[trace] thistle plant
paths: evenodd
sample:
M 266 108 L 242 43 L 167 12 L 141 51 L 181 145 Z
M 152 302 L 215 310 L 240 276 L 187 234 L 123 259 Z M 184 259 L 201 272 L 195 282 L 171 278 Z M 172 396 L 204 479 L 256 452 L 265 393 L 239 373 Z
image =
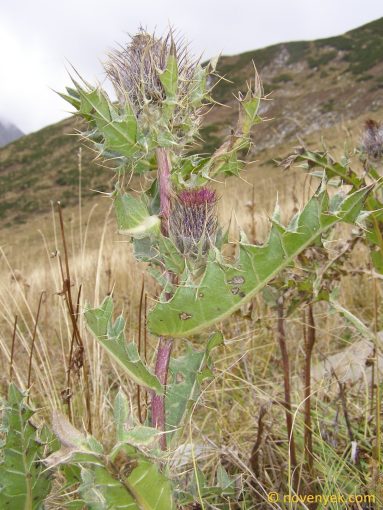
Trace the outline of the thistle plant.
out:
M 110 196 L 114 203 L 119 234 L 129 237 L 136 259 L 147 262 L 147 270 L 158 282 L 162 290 L 148 317 L 148 330 L 159 338 L 154 371 L 141 359 L 136 344 L 125 340 L 123 316 L 113 319 L 113 300 L 108 296 L 99 308 L 86 308 L 85 317 L 89 328 L 97 340 L 134 381 L 151 392 L 151 416 L 145 425 L 158 440 L 150 453 L 163 461 L 156 448 L 163 450 L 173 448 L 185 421 L 191 402 L 198 396 L 201 381 L 212 376 L 212 350 L 224 342 L 218 325 L 250 300 L 282 271 L 294 264 L 294 259 L 340 221 L 355 223 L 371 188 L 361 185 L 351 193 L 329 197 L 324 178 L 315 194 L 300 212 L 285 227 L 275 213 L 267 242 L 262 245 L 253 245 L 243 237 L 236 245 L 236 256 L 227 259 L 222 248 L 229 242 L 219 225 L 217 213 L 218 196 L 211 183 L 229 176 L 238 176 L 246 164 L 239 156 L 251 147 L 253 128 L 261 121 L 258 112 L 262 96 L 262 88 L 258 76 L 236 97 L 239 111 L 238 121 L 230 136 L 210 155 L 191 154 L 189 149 L 197 138 L 203 114 L 215 102 L 211 97 L 216 78 L 214 61 L 204 66 L 190 55 L 187 46 L 176 40 L 172 30 L 160 38 L 141 29 L 126 46 L 111 52 L 104 66 L 116 92 L 117 102 L 112 101 L 101 88 L 73 80 L 74 86 L 61 95 L 73 105 L 90 127 L 82 135 L 116 171 L 116 186 Z M 144 177 L 142 193 L 133 193 L 128 187 L 132 176 Z M 171 356 L 175 339 L 184 353 L 176 359 Z M 189 341 L 192 337 L 202 348 L 193 349 Z
M 370 119 L 365 122 L 364 129 L 361 142 L 361 147 L 362 153 L 366 154 L 369 159 L 377 161 L 381 159 L 383 155 L 383 126 L 378 122 L 372 119 Z

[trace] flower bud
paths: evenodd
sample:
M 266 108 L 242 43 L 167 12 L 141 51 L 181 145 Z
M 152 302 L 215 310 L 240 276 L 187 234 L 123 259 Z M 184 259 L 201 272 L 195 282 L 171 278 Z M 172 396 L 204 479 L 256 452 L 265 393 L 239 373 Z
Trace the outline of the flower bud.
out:
M 169 219 L 169 234 L 178 248 L 183 254 L 192 256 L 205 255 L 211 245 L 215 243 L 218 224 L 217 215 L 217 197 L 215 191 L 205 188 L 185 190 L 180 192 L 173 198 L 171 208 Z
M 362 136 L 362 149 L 367 155 L 371 159 L 378 159 L 382 158 L 383 154 L 383 128 L 382 124 L 371 119 L 370 119 L 365 122 L 363 135 Z
M 130 43 L 120 49 L 113 50 L 104 65 L 106 71 L 115 89 L 119 102 L 123 105 L 128 101 L 136 114 L 140 114 L 145 105 L 149 104 L 153 106 L 160 105 L 166 98 L 166 93 L 164 85 L 160 78 L 161 74 L 166 70 L 169 56 L 175 56 L 177 64 L 178 80 L 177 100 L 182 101 L 183 97 L 188 95 L 195 85 L 194 76 L 199 66 L 199 61 L 190 58 L 186 45 L 179 42 L 174 43 L 172 30 L 162 37 L 150 34 L 141 28 L 139 33 L 131 37 Z

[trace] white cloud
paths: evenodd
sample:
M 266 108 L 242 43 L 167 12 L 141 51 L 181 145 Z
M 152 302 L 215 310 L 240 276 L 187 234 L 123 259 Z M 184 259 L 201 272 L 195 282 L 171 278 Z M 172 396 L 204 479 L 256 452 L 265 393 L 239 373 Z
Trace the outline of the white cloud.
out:
M 57 2 L 50 0 L 3 0 L 0 10 L 0 57 L 2 77 L 0 81 L 0 115 L 12 121 L 26 132 L 34 130 L 65 117 L 66 104 L 49 89 L 62 90 L 70 82 L 65 68 L 69 60 L 87 80 L 94 81 L 103 77 L 100 61 L 111 47 L 126 39 L 126 33 L 134 33 L 140 23 L 152 31 L 156 26 L 160 33 L 170 23 L 181 31 L 191 42 L 191 47 L 196 54 L 203 52 L 208 57 L 219 53 L 232 54 L 287 40 L 312 39 L 339 34 L 383 15 L 383 6 L 380 0 L 364 0 L 362 9 L 359 0 L 242 0 L 195 0 L 189 3 L 173 0 L 69 0 Z

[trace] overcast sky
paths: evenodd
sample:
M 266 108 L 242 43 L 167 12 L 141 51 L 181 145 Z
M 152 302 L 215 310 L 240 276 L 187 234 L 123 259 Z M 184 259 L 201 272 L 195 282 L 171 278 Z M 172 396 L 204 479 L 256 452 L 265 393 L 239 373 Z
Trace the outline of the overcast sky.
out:
M 383 16 L 383 4 L 382 0 L 165 0 L 1 0 L 0 11 L 0 117 L 13 122 L 25 132 L 33 131 L 67 116 L 66 103 L 50 89 L 62 91 L 70 82 L 66 70 L 69 61 L 83 77 L 92 82 L 103 79 L 101 62 L 107 51 L 117 44 L 126 41 L 128 33 L 134 33 L 140 24 L 151 30 L 157 28 L 157 32 L 164 30 L 170 23 L 184 34 L 191 43 L 191 49 L 197 54 L 203 52 L 206 59 L 219 53 L 232 54 L 262 47 L 279 42 L 304 39 L 308 40 L 339 34 Z

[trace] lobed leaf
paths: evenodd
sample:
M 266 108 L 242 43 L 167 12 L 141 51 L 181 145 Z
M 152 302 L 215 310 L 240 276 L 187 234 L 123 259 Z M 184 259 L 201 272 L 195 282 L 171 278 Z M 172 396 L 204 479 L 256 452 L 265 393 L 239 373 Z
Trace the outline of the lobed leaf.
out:
M 36 510 L 42 508 L 45 499 L 49 493 L 51 486 L 51 476 L 45 469 L 41 462 L 44 456 L 44 445 L 39 438 L 36 427 L 29 421 L 35 412 L 25 403 L 25 395 L 13 384 L 9 384 L 8 399 L 4 404 L 2 411 L 3 418 L 2 423 L 2 430 L 4 434 L 4 442 L 1 447 L 0 476 L 0 509 L 23 509 Z
M 95 510 L 105 510 L 113 508 L 135 510 L 173 510 L 174 506 L 170 481 L 160 472 L 157 466 L 150 461 L 143 458 L 140 454 L 136 455 L 128 469 L 118 472 L 111 456 L 106 457 L 100 450 L 100 444 L 91 436 L 86 436 L 73 428 L 66 418 L 58 413 L 55 419 L 54 428 L 62 444 L 61 452 L 65 452 L 68 448 L 72 450 L 69 456 L 62 455 L 58 456 L 54 464 L 48 458 L 45 462 L 50 466 L 64 463 L 75 468 L 80 467 L 82 481 L 78 490 L 86 507 Z M 148 427 L 137 427 L 129 432 L 133 440 L 148 442 L 149 438 Z M 118 406 L 122 405 L 117 414 L 120 421 L 120 438 L 126 434 L 121 422 L 126 416 L 126 402 L 122 394 L 117 398 Z M 71 439 L 71 434 L 75 436 Z
M 92 332 L 97 340 L 107 351 L 112 358 L 124 369 L 128 376 L 138 384 L 149 389 L 153 390 L 158 394 L 163 394 L 163 388 L 157 377 L 154 375 L 142 361 L 138 352 L 136 344 L 133 342 L 126 343 L 124 335 L 124 328 L 125 324 L 124 320 L 121 316 L 117 318 L 114 324 L 112 324 L 113 306 L 113 302 L 111 297 L 107 297 L 103 302 L 99 308 L 92 309 L 88 308 L 85 312 L 85 317 L 88 327 Z
M 191 402 L 195 401 L 199 394 L 200 388 L 200 381 L 204 368 L 207 368 L 211 351 L 216 347 L 223 344 L 223 335 L 219 332 L 215 332 L 208 340 L 204 351 L 198 351 L 188 345 L 187 352 L 182 356 L 170 359 L 168 381 L 167 389 L 165 398 L 166 420 L 166 431 L 173 432 L 181 425 L 188 410 Z
M 68 88 L 67 90 L 68 94 L 60 94 L 62 97 L 78 110 L 79 114 L 88 122 L 97 128 L 105 140 L 104 147 L 106 151 L 114 151 L 125 157 L 131 157 L 135 150 L 135 145 L 137 141 L 137 120 L 134 113 L 127 103 L 123 111 L 120 115 L 103 90 L 99 88 L 83 88 L 78 83 L 73 80 L 76 89 Z
M 157 335 L 170 336 L 178 338 L 193 335 L 223 320 L 247 302 L 281 271 L 293 262 L 296 256 L 313 243 L 326 231 L 339 221 L 353 222 L 361 210 L 366 197 L 372 187 L 367 187 L 342 197 L 339 201 L 335 198 L 330 201 L 326 190 L 320 189 L 311 199 L 300 214 L 295 216 L 287 227 L 274 223 L 271 229 L 268 242 L 261 246 L 239 243 L 239 258 L 233 266 L 225 266 L 212 256 L 209 261 L 201 281 L 194 285 L 180 284 L 169 302 L 159 302 L 149 314 L 148 325 L 151 332 Z

